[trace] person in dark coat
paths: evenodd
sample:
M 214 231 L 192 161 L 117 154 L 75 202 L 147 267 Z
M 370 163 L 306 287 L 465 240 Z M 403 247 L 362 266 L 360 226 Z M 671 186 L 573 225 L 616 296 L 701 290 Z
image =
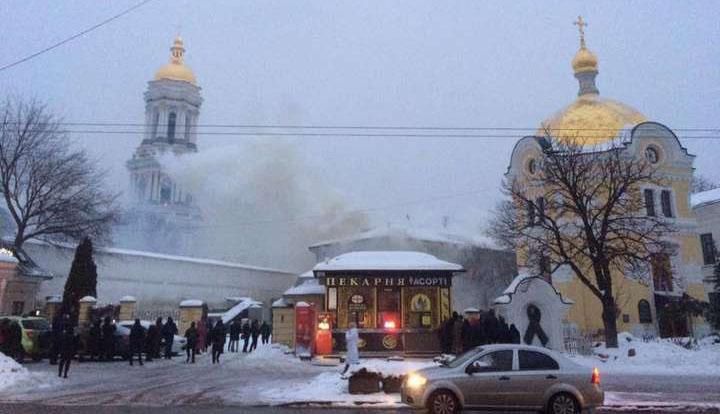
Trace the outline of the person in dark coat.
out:
M 270 325 L 263 321 L 263 322 L 260 327 L 261 343 L 264 344 L 268 344 L 271 333 L 271 330 Z
M 510 334 L 509 327 L 503 316 L 498 316 L 498 328 L 499 332 L 498 339 L 498 343 L 508 344 L 512 342 L 510 342 Z
M 133 361 L 136 354 L 137 354 L 139 365 L 143 366 L 142 356 L 142 352 L 145 344 L 146 336 L 146 331 L 142 326 L 139 319 L 135 319 L 135 321 L 130 330 L 129 342 L 130 352 L 130 356 L 129 361 L 131 366 L 133 365 Z
M 172 347 L 174 340 L 174 336 L 179 332 L 176 325 L 171 317 L 168 317 L 166 322 L 163 327 L 161 331 L 164 343 L 164 359 L 171 359 L 172 355 Z
M 163 327 L 162 318 L 158 317 L 155 324 L 157 334 L 153 337 L 152 344 L 152 357 L 159 359 L 161 356 L 162 332 Z
M 462 316 L 458 315 L 454 320 L 452 327 L 452 354 L 459 355 L 463 350 L 463 341 L 462 334 L 464 323 Z
M 77 335 L 75 335 L 73 328 L 68 325 L 60 338 L 60 344 L 59 351 L 60 359 L 58 371 L 58 376 L 61 377 L 68 378 L 68 373 L 71 362 L 77 352 L 78 342 Z
M 102 342 L 102 335 L 101 322 L 99 319 L 95 319 L 88 333 L 87 346 L 87 350 L 90 357 L 91 361 L 100 360 L 101 356 Z
M 440 342 L 441 346 L 441 352 L 444 354 L 450 354 L 452 350 L 452 340 L 453 328 L 454 322 L 458 315 L 458 312 L 453 312 L 452 317 L 443 322 L 438 332 Z
M 155 344 L 159 344 L 160 337 L 160 333 L 157 324 L 151 324 L 147 330 L 145 341 L 145 346 L 146 362 L 150 362 L 155 358 L 157 358 Z
M 51 348 L 49 352 L 49 361 L 52 366 L 57 363 L 58 355 L 60 351 L 60 343 L 64 334 L 65 328 L 65 320 L 70 318 L 65 315 L 58 312 L 54 317 L 52 321 L 51 328 Z
M 520 333 L 515 325 L 516 324 L 511 324 L 509 330 L 510 343 L 515 344 L 520 344 L 521 338 Z
M 197 349 L 197 353 L 202 353 L 207 351 L 208 327 L 207 320 L 206 316 L 202 316 L 197 326 L 198 340 Z
M 226 338 L 226 329 L 221 319 L 218 321 L 212 331 L 212 363 L 219 363 L 220 356 L 223 352 Z
M 251 336 L 252 340 L 251 345 L 249 351 L 251 352 L 257 348 L 258 337 L 260 333 L 259 324 L 257 320 L 253 320 L 252 324 L 251 325 Z
M 109 316 L 106 316 L 103 323 L 102 328 L 102 349 L 105 360 L 113 360 L 115 355 L 115 337 L 116 327 Z
M 198 340 L 198 332 L 194 320 L 186 331 L 184 335 L 186 339 L 186 363 L 192 362 L 194 364 L 197 350 Z
M 22 344 L 22 329 L 17 321 L 12 321 L 9 325 L 8 334 L 8 348 L 10 352 L 10 356 L 16 360 L 17 362 L 22 363 L 24 358 L 24 350 Z
M 244 342 L 243 349 L 242 353 L 247 353 L 248 351 L 248 347 L 251 333 L 251 329 L 250 324 L 246 320 L 242 327 L 242 338 Z
M 493 309 L 490 309 L 485 317 L 485 330 L 487 343 L 490 344 L 498 343 L 499 336 L 500 332 L 498 321 L 496 317 Z
M 239 347 L 239 340 L 241 328 L 240 322 L 236 319 L 230 324 L 230 340 L 228 348 L 228 352 L 237 352 Z

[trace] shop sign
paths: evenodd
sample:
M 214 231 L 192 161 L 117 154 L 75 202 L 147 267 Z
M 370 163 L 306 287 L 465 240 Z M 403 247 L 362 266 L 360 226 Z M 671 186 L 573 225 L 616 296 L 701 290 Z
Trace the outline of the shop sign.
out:
M 451 276 L 408 276 L 386 277 L 365 277 L 343 276 L 328 276 L 326 277 L 320 277 L 320 283 L 329 287 L 447 287 L 451 286 Z

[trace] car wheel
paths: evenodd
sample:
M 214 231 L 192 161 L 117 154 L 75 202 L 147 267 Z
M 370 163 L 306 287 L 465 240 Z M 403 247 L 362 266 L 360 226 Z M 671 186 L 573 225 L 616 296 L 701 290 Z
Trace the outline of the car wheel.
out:
M 576 399 L 571 395 L 567 393 L 561 393 L 552 397 L 548 405 L 547 414 L 579 414 L 581 411 L 578 403 Z
M 453 414 L 460 411 L 460 405 L 458 400 L 452 392 L 445 390 L 441 390 L 433 393 L 430 397 L 428 403 L 428 410 L 433 414 Z

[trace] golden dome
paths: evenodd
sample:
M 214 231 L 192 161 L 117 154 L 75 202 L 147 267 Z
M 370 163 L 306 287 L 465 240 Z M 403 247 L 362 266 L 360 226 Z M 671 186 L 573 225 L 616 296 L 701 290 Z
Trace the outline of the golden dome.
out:
M 554 138 L 567 143 L 573 143 L 590 146 L 604 143 L 613 140 L 621 134 L 622 130 L 636 125 L 647 120 L 643 114 L 629 106 L 617 101 L 602 98 L 596 94 L 585 94 L 580 96 L 572 103 L 543 122 L 537 132 L 537 136 L 544 136 L 548 134 Z
M 190 68 L 184 64 L 183 57 L 185 51 L 182 39 L 178 36 L 174 41 L 173 46 L 170 48 L 171 54 L 170 62 L 159 69 L 156 73 L 154 79 L 157 80 L 170 79 L 168 80 L 184 81 L 196 85 L 196 79 L 194 74 Z
M 572 61 L 572 66 L 575 73 L 588 72 L 598 72 L 598 60 L 595 54 L 589 50 L 583 45 L 578 51 Z

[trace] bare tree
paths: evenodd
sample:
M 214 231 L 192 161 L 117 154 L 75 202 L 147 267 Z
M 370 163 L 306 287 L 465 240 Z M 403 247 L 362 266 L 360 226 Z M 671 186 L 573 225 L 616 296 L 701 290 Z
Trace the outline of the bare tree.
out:
M 110 228 L 116 221 L 118 214 L 116 203 L 117 195 L 104 190 L 106 172 L 99 169 L 83 150 L 73 150 L 66 134 L 61 130 L 59 120 L 37 101 L 24 101 L 20 99 L 7 99 L 0 107 L 0 189 L 7 208 L 16 226 L 14 245 L 19 249 L 28 240 L 33 238 L 50 242 L 75 241 L 87 236 L 101 239 L 108 236 Z
M 672 253 L 673 248 L 666 239 L 674 230 L 670 222 L 653 211 L 647 212 L 642 186 L 663 186 L 663 182 L 653 165 L 644 159 L 630 156 L 621 145 L 595 151 L 576 145 L 559 143 L 550 138 L 544 138 L 544 158 L 535 176 L 521 183 L 519 179 L 507 179 L 503 184 L 504 191 L 510 199 L 500 205 L 490 225 L 488 233 L 504 245 L 517 249 L 530 268 L 547 277 L 563 266 L 567 267 L 602 304 L 602 317 L 606 342 L 609 347 L 617 347 L 618 286 L 614 286 L 613 275 L 621 275 L 646 282 L 651 272 L 651 261 Z
M 691 193 L 695 193 L 702 192 L 718 188 L 720 188 L 720 184 L 711 180 L 704 176 L 700 175 L 693 175 L 691 185 Z

